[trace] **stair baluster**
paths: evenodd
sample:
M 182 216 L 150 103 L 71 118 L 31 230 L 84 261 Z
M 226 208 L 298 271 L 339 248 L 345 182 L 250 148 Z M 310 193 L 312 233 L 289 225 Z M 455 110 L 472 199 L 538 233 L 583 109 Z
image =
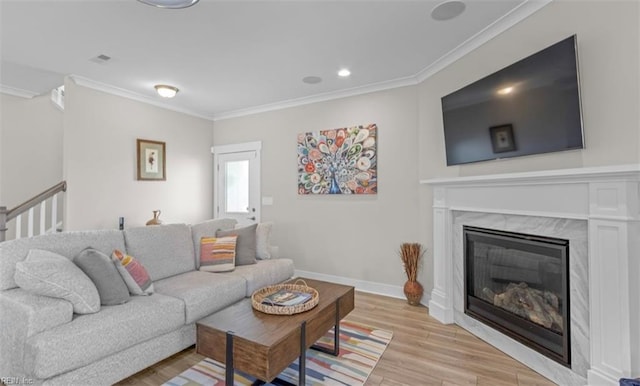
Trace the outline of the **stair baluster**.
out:
M 62 222 L 58 223 L 58 194 L 66 191 L 67 187 L 65 180 L 50 188 L 8 211 L 6 206 L 0 206 L 0 242 L 6 240 L 7 225 L 11 220 L 15 219 L 15 238 L 22 238 L 22 216 L 26 211 L 27 215 L 27 236 L 30 237 L 34 236 L 34 215 L 36 206 L 40 206 L 39 217 L 39 234 L 43 234 L 51 232 L 57 232 L 62 225 Z M 51 199 L 50 212 L 51 226 L 47 231 L 46 227 L 47 207 L 46 201 Z

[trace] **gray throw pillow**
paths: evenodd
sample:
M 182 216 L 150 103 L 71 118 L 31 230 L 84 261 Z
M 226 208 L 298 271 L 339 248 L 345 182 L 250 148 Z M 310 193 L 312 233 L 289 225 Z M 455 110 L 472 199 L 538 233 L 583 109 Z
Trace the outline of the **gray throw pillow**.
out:
M 77 256 L 74 257 L 73 261 L 94 283 L 99 293 L 101 305 L 106 305 L 106 306 L 123 304 L 130 300 L 129 290 L 126 284 L 109 257 L 103 253 L 93 248 L 89 247 L 80 252 Z
M 229 230 L 220 230 L 215 233 L 217 237 L 231 236 L 236 235 L 238 236 L 236 246 L 236 255 L 235 264 L 236 266 L 243 265 L 256 264 L 256 233 L 257 223 L 246 227 Z
M 31 249 L 24 261 L 16 263 L 14 279 L 17 285 L 24 290 L 40 295 L 64 299 L 72 304 L 74 312 L 78 314 L 86 314 L 98 312 L 100 308 L 100 298 L 96 287 L 86 274 L 67 258 L 50 251 Z

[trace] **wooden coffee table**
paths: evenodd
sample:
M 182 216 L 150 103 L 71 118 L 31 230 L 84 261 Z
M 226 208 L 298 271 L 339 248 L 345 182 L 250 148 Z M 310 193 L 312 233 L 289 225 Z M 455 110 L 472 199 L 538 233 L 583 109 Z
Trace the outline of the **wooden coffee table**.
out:
M 196 349 L 197 353 L 226 364 L 226 385 L 233 385 L 233 374 L 236 369 L 266 382 L 272 381 L 297 358 L 299 358 L 299 384 L 305 385 L 305 351 L 309 348 L 328 331 L 335 326 L 334 350 L 328 351 L 335 356 L 339 351 L 339 323 L 354 307 L 354 287 L 303 278 L 307 285 L 316 289 L 319 294 L 319 304 L 311 310 L 296 315 L 272 315 L 253 310 L 250 299 L 245 299 L 227 308 L 209 316 L 197 322 L 197 336 Z M 292 279 L 291 284 L 299 279 Z

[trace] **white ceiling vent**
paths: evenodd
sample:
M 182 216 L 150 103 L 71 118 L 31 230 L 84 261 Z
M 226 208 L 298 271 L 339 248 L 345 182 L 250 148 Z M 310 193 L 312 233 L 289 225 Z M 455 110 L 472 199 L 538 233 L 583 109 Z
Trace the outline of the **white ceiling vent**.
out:
M 93 58 L 89 59 L 92 62 L 100 64 L 106 64 L 111 58 L 110 56 L 103 54 L 101 54 Z
M 64 111 L 64 98 L 65 96 L 64 85 L 58 87 L 53 89 L 51 92 L 51 99 L 55 106 L 61 110 Z

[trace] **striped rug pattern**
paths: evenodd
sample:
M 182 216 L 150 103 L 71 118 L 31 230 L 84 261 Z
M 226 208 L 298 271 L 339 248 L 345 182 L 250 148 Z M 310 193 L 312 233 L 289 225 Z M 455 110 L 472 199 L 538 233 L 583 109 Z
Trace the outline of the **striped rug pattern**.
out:
M 325 385 L 363 385 L 373 370 L 392 338 L 392 332 L 378 329 L 361 324 L 342 320 L 340 327 L 340 352 L 337 357 L 310 349 L 306 353 L 306 386 Z M 207 358 L 174 378 L 166 382 L 163 386 L 224 386 L 224 364 Z M 297 384 L 299 367 L 297 359 L 277 377 L 290 383 Z M 234 381 L 235 386 L 251 385 L 256 379 L 236 371 Z M 316 343 L 320 345 L 332 346 L 334 333 L 333 329 Z

